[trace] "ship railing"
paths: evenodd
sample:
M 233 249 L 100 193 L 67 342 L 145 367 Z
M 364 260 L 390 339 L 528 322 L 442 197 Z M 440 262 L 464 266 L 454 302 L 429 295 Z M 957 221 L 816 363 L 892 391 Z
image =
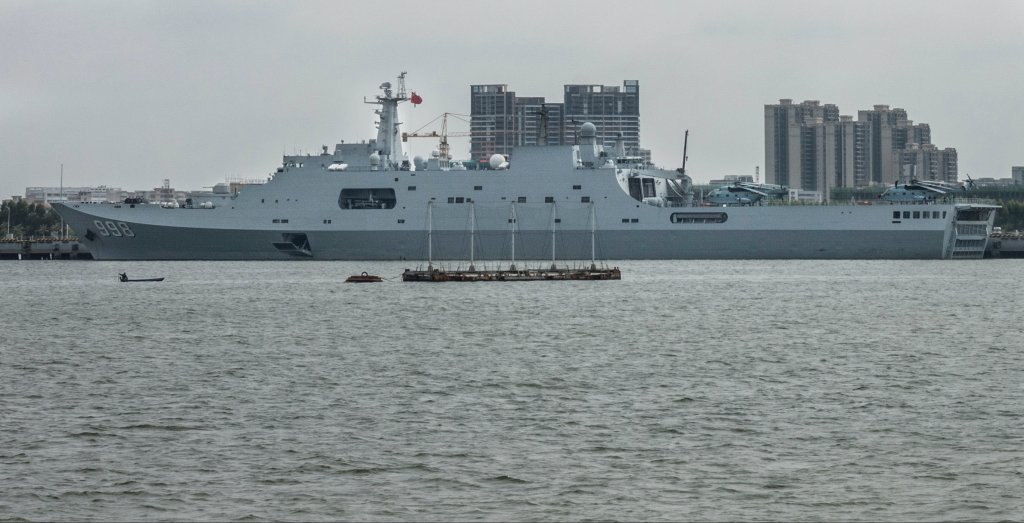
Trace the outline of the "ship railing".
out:
M 958 197 L 953 199 L 953 203 L 960 204 L 966 204 L 989 205 L 998 205 L 997 201 L 993 199 L 981 198 L 964 198 Z
M 898 205 L 903 206 L 908 205 L 921 206 L 945 204 L 964 204 L 997 205 L 996 201 L 991 199 L 973 198 L 958 198 L 942 199 L 926 201 L 888 201 L 875 198 L 874 200 L 843 200 L 837 199 L 829 201 L 799 200 L 763 200 L 753 205 L 792 206 L 813 206 L 817 205 L 838 206 L 887 205 Z
M 894 203 L 894 202 L 869 201 L 863 200 L 854 201 L 844 200 L 834 200 L 829 202 L 821 201 L 793 200 L 764 200 L 751 204 L 744 204 L 744 205 L 757 207 L 758 206 L 852 206 L 875 205 Z M 718 207 L 722 205 L 709 202 L 701 202 L 699 198 L 695 198 L 694 203 L 690 206 L 703 207 Z M 735 203 L 728 206 L 737 206 Z

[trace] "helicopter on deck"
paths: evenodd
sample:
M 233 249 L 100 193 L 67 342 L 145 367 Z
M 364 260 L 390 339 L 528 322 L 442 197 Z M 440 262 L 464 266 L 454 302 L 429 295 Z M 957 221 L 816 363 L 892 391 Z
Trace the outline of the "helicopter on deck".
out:
M 710 191 L 704 201 L 716 205 L 751 205 L 760 204 L 764 200 L 780 199 L 790 193 L 786 186 L 748 182 L 737 182 L 730 185 L 718 187 Z
M 940 181 L 922 180 L 912 179 L 907 183 L 902 184 L 896 183 L 877 197 L 883 201 L 896 202 L 913 202 L 924 203 L 943 200 L 972 189 L 975 181 L 968 175 L 966 183 L 953 183 Z

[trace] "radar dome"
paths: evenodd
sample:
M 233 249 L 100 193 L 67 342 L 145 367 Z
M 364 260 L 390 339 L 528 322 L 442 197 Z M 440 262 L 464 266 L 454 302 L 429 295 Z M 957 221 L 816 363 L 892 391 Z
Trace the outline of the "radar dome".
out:
M 493 154 L 489 160 L 489 164 L 492 169 L 499 169 L 506 161 L 504 156 L 500 154 Z
M 420 155 L 416 155 L 413 159 L 413 162 L 417 170 L 425 170 L 427 165 L 427 161 Z
M 586 138 L 592 138 L 596 136 L 596 126 L 590 122 L 586 122 L 581 125 L 580 132 L 581 137 Z
M 369 158 L 371 166 L 376 166 L 380 164 L 380 156 L 377 152 L 373 152 L 370 156 Z

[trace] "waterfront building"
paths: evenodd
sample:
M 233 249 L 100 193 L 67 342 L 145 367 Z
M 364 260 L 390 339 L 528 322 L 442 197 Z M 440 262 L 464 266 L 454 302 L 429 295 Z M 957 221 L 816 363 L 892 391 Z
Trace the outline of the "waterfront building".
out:
M 577 143 L 576 134 L 583 122 L 591 122 L 596 126 L 598 144 L 613 145 L 620 134 L 624 139 L 624 143 L 627 154 L 640 155 L 640 144 L 639 121 L 640 99 L 639 84 L 638 80 L 624 80 L 622 87 L 586 84 L 564 85 L 564 100 L 566 124 L 566 134 L 565 143 Z
M 514 133 L 516 129 L 515 93 L 509 90 L 506 84 L 492 84 L 488 85 L 471 85 L 470 135 L 470 150 L 471 158 L 478 161 L 486 161 L 494 154 L 501 154 L 510 158 L 514 142 Z
M 835 156 L 827 151 L 830 145 L 835 149 L 835 132 L 825 132 L 839 122 L 839 108 L 832 104 L 821 105 L 816 99 L 794 104 L 791 99 L 781 99 L 778 105 L 765 105 L 765 143 L 766 165 L 765 178 L 767 183 L 811 190 L 817 190 L 826 184 L 826 161 L 830 172 L 835 172 Z
M 470 118 L 470 155 L 475 162 L 486 162 L 494 154 L 501 154 L 511 160 L 516 145 L 555 145 L 578 144 L 578 129 L 585 121 L 596 125 L 598 143 L 612 146 L 621 133 L 627 153 L 639 156 L 650 162 L 650 150 L 641 149 L 639 139 L 639 85 L 637 80 L 624 80 L 622 87 L 591 84 L 564 84 L 564 97 L 562 102 L 549 102 L 544 97 L 518 96 L 505 84 L 476 84 L 470 86 L 471 103 Z
M 1012 166 L 1011 171 L 1011 177 L 1015 185 L 1024 185 L 1024 166 Z
M 932 144 L 923 144 L 911 143 L 898 153 L 901 157 L 900 165 L 902 170 L 900 179 L 905 181 L 911 179 L 935 181 L 956 182 L 958 178 L 958 159 L 956 149 L 950 148 L 940 149 Z
M 713 179 L 709 181 L 709 185 L 713 186 L 730 185 L 743 182 L 751 183 L 755 183 L 754 177 L 750 175 L 726 175 L 721 179 Z
M 123 192 L 121 188 L 100 185 L 96 187 L 26 187 L 24 199 L 30 203 L 37 203 L 46 204 L 53 202 L 77 201 L 82 202 L 104 202 L 121 200 Z
M 1011 187 L 1018 185 L 1013 178 L 1002 178 L 981 177 L 973 179 L 975 187 Z
M 766 182 L 812 191 L 826 192 L 835 187 L 860 187 L 874 185 L 888 185 L 914 177 L 921 179 L 954 182 L 958 179 L 956 150 L 951 148 L 939 149 L 931 143 L 931 132 L 929 124 L 915 124 L 907 118 L 906 110 L 877 104 L 870 110 L 860 110 L 855 121 L 852 116 L 841 115 L 837 106 L 812 100 L 796 104 L 790 99 L 781 99 L 779 104 L 765 105 L 765 128 Z
M 191 191 L 178 190 L 170 186 L 170 179 L 164 179 L 162 186 L 147 190 L 125 190 L 121 188 L 102 185 L 95 187 L 57 187 L 26 187 L 24 200 L 29 203 L 37 203 L 48 205 L 53 202 L 76 202 L 89 203 L 120 202 L 127 198 L 137 198 L 153 203 L 182 204 L 191 199 L 198 199 L 213 194 L 235 194 L 246 186 L 263 184 L 263 179 L 228 178 L 225 182 L 219 183 L 210 189 Z M 14 196 L 12 201 L 21 200 L 21 196 Z
M 564 137 L 565 132 L 564 103 L 547 103 L 543 97 L 516 97 L 515 102 L 515 128 L 521 131 L 514 134 L 514 145 L 565 145 Z

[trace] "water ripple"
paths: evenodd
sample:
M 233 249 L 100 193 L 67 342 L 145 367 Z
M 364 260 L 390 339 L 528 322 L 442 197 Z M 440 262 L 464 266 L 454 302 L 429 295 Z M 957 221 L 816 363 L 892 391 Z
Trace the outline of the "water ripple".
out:
M 893 520 L 1024 520 L 1019 492 L 1024 491 L 1024 358 L 1012 329 L 1024 266 L 993 260 L 965 266 L 946 262 L 628 262 L 621 282 L 516 285 L 430 286 L 389 281 L 375 286 L 345 286 L 344 277 L 367 270 L 366 263 L 0 262 L 7 345 L 0 353 L 0 520 L 208 521 L 581 520 Z M 162 285 L 127 289 L 110 277 L 124 271 L 165 275 Z M 883 276 L 928 273 L 932 281 L 958 282 L 922 291 L 919 279 Z M 375 274 L 399 274 L 404 265 L 381 263 Z

